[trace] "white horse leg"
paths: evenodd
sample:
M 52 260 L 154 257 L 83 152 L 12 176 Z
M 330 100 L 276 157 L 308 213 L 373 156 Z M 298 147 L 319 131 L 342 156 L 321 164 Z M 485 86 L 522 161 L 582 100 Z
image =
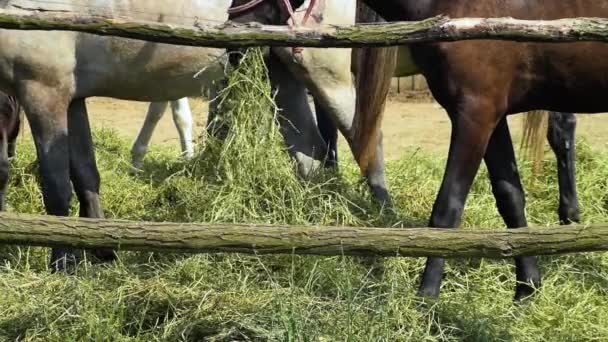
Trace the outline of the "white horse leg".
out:
M 154 130 L 158 122 L 164 113 L 167 107 L 167 102 L 151 102 L 149 107 L 144 123 L 137 137 L 131 150 L 132 166 L 136 169 L 140 169 L 142 165 L 144 157 L 146 153 Z
M 179 135 L 182 154 L 187 158 L 191 158 L 194 154 L 194 150 L 192 134 L 193 121 L 191 111 L 189 105 L 188 98 L 184 98 L 171 102 L 171 107 L 173 116 L 173 120 Z

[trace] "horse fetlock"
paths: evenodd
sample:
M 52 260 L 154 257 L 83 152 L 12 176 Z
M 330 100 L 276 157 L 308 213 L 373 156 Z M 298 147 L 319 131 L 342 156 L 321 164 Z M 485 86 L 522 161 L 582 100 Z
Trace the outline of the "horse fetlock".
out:
M 117 255 L 115 250 L 111 248 L 99 248 L 97 249 L 92 249 L 90 252 L 98 259 L 102 262 L 107 263 L 115 261 L 117 259 Z
M 143 146 L 137 144 L 132 147 L 131 152 L 131 163 L 134 168 L 139 169 L 140 169 L 143 163 L 143 160 L 146 154 L 148 149 L 147 146 Z
M 79 263 L 82 260 L 81 251 L 76 250 L 71 248 L 53 248 L 51 252 L 50 267 L 51 272 L 55 273 L 62 272 L 69 274 L 73 274 L 76 270 Z
M 441 284 L 443 277 L 445 264 L 445 260 L 442 258 L 428 257 L 425 268 L 421 278 L 421 282 L 417 294 L 420 297 L 433 299 L 439 296 Z
M 302 178 L 306 179 L 310 178 L 323 167 L 322 159 L 318 158 L 316 159 L 304 153 L 300 152 L 295 152 L 294 157 L 296 161 L 298 173 Z
M 580 213 L 579 206 L 577 201 L 560 201 L 558 212 L 561 224 L 580 223 Z
M 532 296 L 541 285 L 541 275 L 537 263 L 537 258 L 533 256 L 515 257 L 516 275 L 516 284 L 514 300 L 519 301 L 523 300 Z
M 383 182 L 374 182 L 368 178 L 368 185 L 372 194 L 373 198 L 378 201 L 382 205 L 388 207 L 392 207 L 392 201 L 390 195 L 386 186 Z
M 189 160 L 190 158 L 191 160 L 194 156 L 194 149 L 192 148 L 187 148 L 182 154 L 183 157 Z

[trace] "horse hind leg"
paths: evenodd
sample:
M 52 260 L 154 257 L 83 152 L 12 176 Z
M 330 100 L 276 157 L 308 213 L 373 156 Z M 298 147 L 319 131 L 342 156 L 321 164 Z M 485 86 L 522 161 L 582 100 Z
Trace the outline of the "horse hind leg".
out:
M 131 150 L 132 165 L 135 170 L 140 170 L 143 163 L 143 159 L 148 149 L 152 134 L 168 105 L 168 102 L 151 102 L 143 124 Z
M 69 207 L 72 191 L 70 184 L 70 172 L 67 113 L 70 95 L 67 87 L 55 86 L 46 86 L 34 81 L 29 81 L 22 84 L 19 90 L 19 100 L 23 104 L 29 123 L 37 152 L 44 205 L 48 214 L 58 216 L 69 216 Z M 52 270 L 57 271 L 73 270 L 79 258 L 77 250 L 70 248 L 52 248 L 50 266 Z
M 506 118 L 503 118 L 497 126 L 489 142 L 485 156 L 485 160 L 498 210 L 508 228 L 518 228 L 527 226 L 527 221 L 525 217 L 525 197 L 517 169 L 515 156 Z M 515 300 L 520 300 L 531 295 L 540 285 L 541 277 L 538 269 L 536 257 L 532 256 L 515 257 L 516 273 L 516 284 Z
M 192 133 L 193 121 L 190 107 L 188 102 L 188 98 L 184 98 L 171 102 L 171 107 L 173 116 L 173 120 L 179 135 L 182 155 L 190 159 L 194 154 L 193 137 Z
M 100 184 L 100 177 L 96 163 L 87 110 L 84 99 L 76 99 L 70 105 L 68 111 L 68 118 L 70 173 L 70 177 L 76 194 L 80 204 L 80 217 L 95 218 L 103 218 L 104 216 L 101 205 L 99 192 Z M 115 259 L 115 252 L 111 249 L 93 249 L 93 254 L 103 261 L 110 261 Z
M 557 161 L 558 179 L 560 196 L 558 212 L 560 220 L 562 224 L 569 224 L 573 222 L 579 222 L 580 218 L 578 197 L 577 196 L 575 173 L 575 140 L 576 118 L 573 113 L 550 112 L 548 125 L 547 138 L 551 147 L 555 154 Z

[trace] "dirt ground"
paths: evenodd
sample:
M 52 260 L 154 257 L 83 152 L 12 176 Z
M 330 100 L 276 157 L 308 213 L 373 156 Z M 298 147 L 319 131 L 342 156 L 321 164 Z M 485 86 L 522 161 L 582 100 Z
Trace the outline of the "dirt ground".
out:
M 405 147 L 416 147 L 443 155 L 447 152 L 450 130 L 450 124 L 446 114 L 438 105 L 429 102 L 419 103 L 404 102 L 394 96 L 387 104 L 383 125 L 386 159 L 398 159 L 403 152 Z M 124 101 L 105 98 L 91 98 L 88 102 L 91 124 L 95 127 L 110 127 L 115 129 L 123 136 L 128 139 L 135 139 L 144 118 L 149 103 Z M 584 136 L 591 145 L 596 148 L 605 148 L 608 142 L 605 138 L 608 134 L 608 115 L 578 115 L 577 136 Z M 157 127 L 152 139 L 152 144 L 174 144 L 178 147 L 178 136 L 171 117 L 170 110 L 167 110 Z M 199 134 L 204 125 L 206 119 L 207 103 L 199 99 L 191 99 L 190 103 L 195 119 L 195 137 Z M 521 130 L 521 115 L 510 116 L 510 125 L 515 141 L 518 141 Z

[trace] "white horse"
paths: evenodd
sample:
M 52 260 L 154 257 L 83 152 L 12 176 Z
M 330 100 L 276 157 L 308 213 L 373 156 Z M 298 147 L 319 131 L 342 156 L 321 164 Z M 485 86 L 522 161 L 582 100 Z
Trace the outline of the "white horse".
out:
M 216 81 L 223 78 L 226 60 L 224 51 L 220 49 L 177 46 L 113 37 L 105 37 L 77 32 L 0 30 L 0 90 L 17 97 L 23 106 L 30 124 L 40 164 L 40 174 L 46 211 L 51 215 L 68 216 L 71 193 L 70 180 L 80 202 L 80 215 L 86 217 L 103 217 L 99 195 L 99 174 L 96 166 L 85 102 L 86 97 L 101 96 L 129 100 L 152 102 L 176 101 L 186 96 L 200 96 L 202 88 L 212 89 Z M 355 92 L 350 67 L 350 50 L 307 49 L 295 56 L 290 48 L 273 48 L 276 57 L 270 57 L 269 68 L 273 84 L 278 91 L 276 99 L 285 120 L 281 128 L 291 153 L 297 159 L 299 172 L 306 176 L 320 165 L 326 154 L 326 146 L 318 131 L 306 97 L 306 88 L 310 89 L 320 110 L 324 110 L 352 144 L 352 120 L 355 104 Z M 195 24 L 195 20 L 225 22 L 232 0 L 114 0 L 43 2 L 23 0 L 9 0 L 1 3 L 6 9 L 87 12 L 98 15 L 130 17 L 145 20 Z M 322 18 L 323 23 L 352 24 L 355 19 L 354 0 L 333 0 L 316 9 L 315 18 Z M 51 262 L 54 269 L 62 269 L 76 258 L 74 249 L 56 249 L 52 251 Z M 385 190 L 383 171 L 368 176 L 375 189 Z M 113 257 L 113 251 L 97 251 L 96 255 L 109 259 Z

